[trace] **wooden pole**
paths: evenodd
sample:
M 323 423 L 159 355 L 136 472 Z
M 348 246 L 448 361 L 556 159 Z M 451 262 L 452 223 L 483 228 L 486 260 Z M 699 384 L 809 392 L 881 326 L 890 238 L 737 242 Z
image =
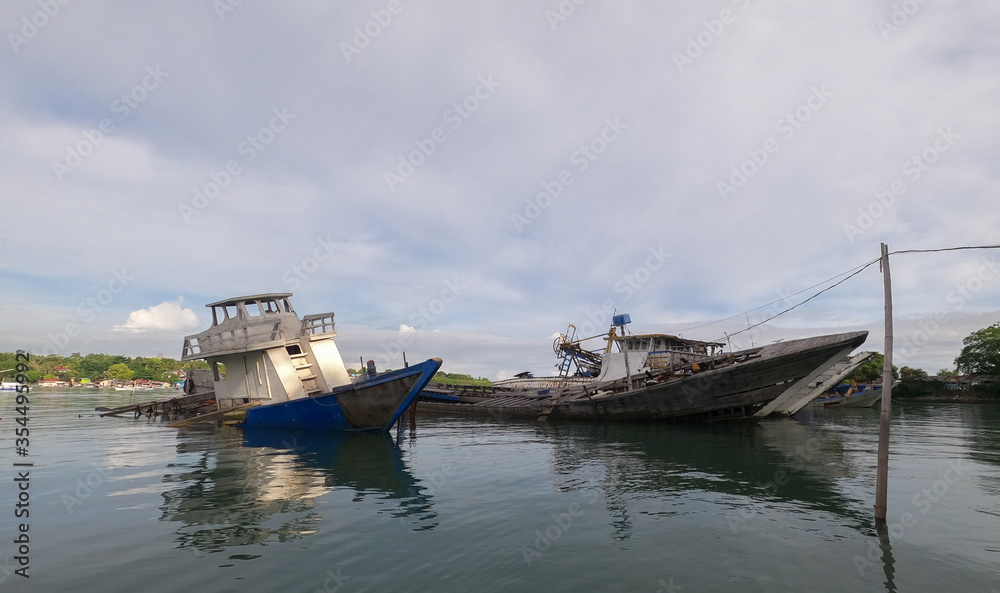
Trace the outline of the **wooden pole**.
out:
M 624 356 L 624 360 L 626 372 L 626 381 L 627 391 L 632 391 L 633 387 L 627 345 L 627 339 L 624 325 L 620 326 L 622 338 L 621 345 Z
M 887 503 L 887 490 L 890 424 L 891 420 L 891 394 L 893 379 L 892 367 L 893 333 L 891 283 L 888 248 L 886 244 L 881 243 L 881 264 L 884 281 L 885 305 L 885 337 L 883 378 L 877 463 L 875 515 L 876 525 L 886 523 Z

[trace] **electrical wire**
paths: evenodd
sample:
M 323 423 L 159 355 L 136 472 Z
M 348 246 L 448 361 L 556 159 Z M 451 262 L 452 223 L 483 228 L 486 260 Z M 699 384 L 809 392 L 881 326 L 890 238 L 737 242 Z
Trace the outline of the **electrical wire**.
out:
M 748 331 L 761 325 L 800 306 L 837 286 L 871 266 L 880 262 L 881 257 L 866 263 L 782 298 L 752 309 L 745 310 L 743 315 L 736 314 L 720 320 L 676 330 L 678 334 L 695 329 L 698 329 L 715 325 L 747 315 L 751 311 L 755 311 L 766 308 L 813 289 L 845 275 L 846 277 L 832 285 L 813 295 L 801 302 L 762 321 L 730 334 L 726 333 L 725 338 L 720 338 L 716 341 L 727 340 L 732 336 Z M 892 251 L 888 255 L 922 253 L 947 252 L 952 251 L 993 249 L 1000 249 L 1000 245 L 982 245 L 978 246 L 964 246 L 930 249 L 913 249 Z
M 920 249 L 900 250 L 891 252 L 889 255 L 901 254 L 920 253 L 942 252 L 951 251 L 969 250 L 990 249 L 1000 249 L 1000 245 L 987 245 L 983 246 L 963 246 L 946 248 L 930 249 Z
M 753 325 L 733 333 L 726 333 L 724 338 L 720 338 L 716 341 L 727 340 L 733 336 L 760 326 L 810 301 L 824 293 L 832 289 L 876 263 L 880 263 L 881 257 L 846 272 L 839 274 L 828 280 L 819 283 L 783 298 L 747 311 L 756 311 L 780 302 L 847 274 L 845 278 L 811 296 L 803 301 Z M 1000 249 L 1000 245 L 981 245 L 979 246 L 964 246 L 930 249 L 914 249 L 893 251 L 888 255 L 922 253 L 991 249 Z M 688 328 L 682 331 L 710 326 L 740 317 L 741 315 L 737 314 L 721 320 Z
M 849 279 L 859 274 L 869 267 L 881 261 L 881 258 L 871 261 L 861 267 L 846 277 L 824 289 L 814 294 L 808 298 L 772 316 L 746 328 L 726 335 L 726 339 L 730 338 L 735 335 L 748 331 L 780 316 L 816 298 L 822 294 L 836 287 L 845 282 Z M 722 337 L 715 341 L 722 341 Z
M 711 322 L 681 329 L 675 331 L 679 334 L 683 332 L 719 324 L 746 315 L 751 311 L 755 311 L 769 307 L 773 305 L 787 300 L 791 298 L 837 279 L 844 275 L 857 273 L 880 260 L 876 259 L 841 273 L 791 294 L 771 302 L 745 311 L 744 315 L 736 314 L 726 318 Z

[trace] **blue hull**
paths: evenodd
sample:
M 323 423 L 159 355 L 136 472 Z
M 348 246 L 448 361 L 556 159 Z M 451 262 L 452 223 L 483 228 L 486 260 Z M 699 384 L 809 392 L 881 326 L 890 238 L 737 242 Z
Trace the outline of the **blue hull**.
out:
M 387 431 L 413 402 L 440 367 L 442 360 L 435 358 L 400 370 L 388 372 L 352 385 L 341 387 L 322 395 L 255 407 L 248 410 L 244 426 L 248 428 L 272 428 L 325 431 L 365 430 L 374 431 Z

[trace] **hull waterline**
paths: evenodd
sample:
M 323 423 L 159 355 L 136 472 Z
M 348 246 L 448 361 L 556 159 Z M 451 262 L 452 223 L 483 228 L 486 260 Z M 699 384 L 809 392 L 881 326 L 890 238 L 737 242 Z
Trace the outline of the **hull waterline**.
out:
M 699 421 L 749 417 L 787 391 L 799 380 L 826 364 L 846 349 L 859 347 L 865 340 L 868 332 L 861 331 L 788 341 L 734 354 L 737 360 L 685 376 L 633 377 L 641 385 L 630 390 L 626 389 L 624 380 L 561 390 L 526 391 L 519 393 L 499 393 L 472 403 L 421 403 L 421 410 L 499 417 L 540 417 L 551 419 L 602 421 Z
M 336 389 L 326 394 L 255 407 L 248 410 L 246 419 L 243 425 L 249 428 L 277 428 L 326 431 L 351 430 L 387 431 L 415 400 L 440 367 L 442 360 L 434 358 L 401 370 L 387 372 L 370 379 Z

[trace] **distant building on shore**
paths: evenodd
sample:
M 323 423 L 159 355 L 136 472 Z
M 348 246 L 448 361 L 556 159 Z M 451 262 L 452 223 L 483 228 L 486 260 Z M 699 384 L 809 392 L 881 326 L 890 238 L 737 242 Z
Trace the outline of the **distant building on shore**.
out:
M 944 380 L 946 389 L 963 391 L 967 390 L 971 390 L 974 386 L 987 384 L 1000 383 L 1000 375 L 959 375 L 957 376 L 948 377 Z

